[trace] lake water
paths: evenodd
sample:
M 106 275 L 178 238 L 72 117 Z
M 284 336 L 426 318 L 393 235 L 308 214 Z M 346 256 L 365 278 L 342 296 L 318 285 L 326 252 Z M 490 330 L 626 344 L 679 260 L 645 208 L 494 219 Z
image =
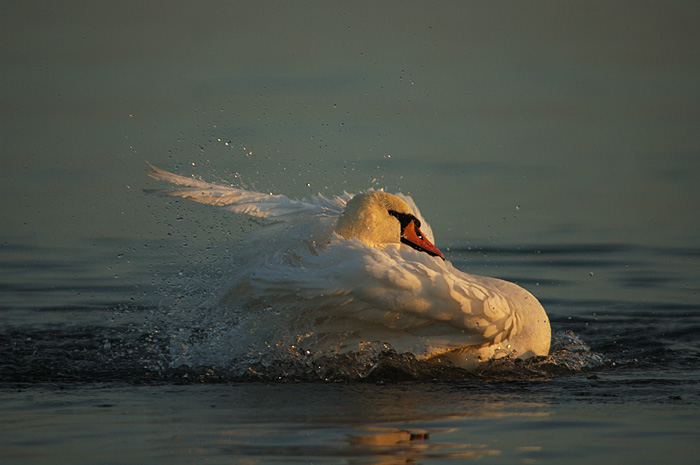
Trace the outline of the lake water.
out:
M 1 93 L 0 164 L 0 454 L 1 463 L 422 463 L 697 463 L 700 458 L 700 186 L 700 8 L 695 2 L 479 3 L 448 2 L 314 3 L 118 3 L 26 2 L 2 5 L 0 20 Z M 434 231 L 437 245 L 460 270 L 516 281 L 540 299 L 550 316 L 554 336 L 551 357 L 520 363 L 493 363 L 473 373 L 422 364 L 377 344 L 350 358 L 319 361 L 287 349 L 251 364 L 225 357 L 234 340 L 213 344 L 227 322 L 216 321 L 213 303 L 225 287 L 240 239 L 262 227 L 257 222 L 208 207 L 149 196 L 142 191 L 157 185 L 143 173 L 146 160 L 166 169 L 296 197 L 380 188 L 411 194 Z

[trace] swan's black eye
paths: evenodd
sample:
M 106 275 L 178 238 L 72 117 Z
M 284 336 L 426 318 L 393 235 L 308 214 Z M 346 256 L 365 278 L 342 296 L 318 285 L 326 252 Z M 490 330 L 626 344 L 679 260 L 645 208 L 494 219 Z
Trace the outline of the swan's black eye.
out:
M 420 228 L 421 224 L 420 220 L 418 220 L 415 216 L 411 214 L 401 213 L 394 210 L 388 210 L 388 213 L 398 219 L 401 225 L 401 229 L 402 231 L 413 221 L 416 228 Z

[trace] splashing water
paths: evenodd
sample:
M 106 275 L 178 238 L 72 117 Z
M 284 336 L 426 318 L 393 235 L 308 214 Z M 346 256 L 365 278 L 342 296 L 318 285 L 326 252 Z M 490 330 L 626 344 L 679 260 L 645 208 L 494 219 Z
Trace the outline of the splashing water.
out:
M 180 382 L 207 382 L 245 380 L 284 381 L 383 381 L 453 379 L 469 377 L 492 378 L 544 378 L 598 368 L 607 363 L 603 356 L 595 353 L 572 331 L 554 333 L 550 355 L 523 361 L 506 357 L 482 364 L 476 371 L 468 372 L 444 362 L 419 360 L 412 353 L 400 353 L 381 341 L 360 342 L 352 351 L 341 350 L 342 339 L 330 344 L 318 344 L 319 336 L 312 327 L 295 328 L 293 316 L 275 310 L 274 305 L 263 309 L 250 310 L 230 305 L 221 305 L 216 290 L 230 288 L 230 271 L 236 267 L 228 260 L 206 261 L 206 266 L 180 273 L 179 279 L 170 282 L 163 303 L 149 315 L 145 328 L 143 365 L 155 378 L 176 379 Z
M 554 333 L 550 355 L 525 361 L 503 358 L 482 364 L 476 371 L 468 372 L 444 362 L 419 360 L 412 353 L 400 353 L 382 341 L 364 341 L 350 351 L 340 349 L 342 340 L 329 344 L 318 344 L 319 336 L 312 327 L 298 327 L 291 316 L 275 310 L 274 305 L 260 309 L 250 310 L 220 303 L 220 289 L 230 289 L 231 275 L 240 265 L 232 261 L 233 254 L 213 250 L 210 257 L 198 257 L 200 266 L 185 267 L 174 277 L 170 277 L 160 292 L 161 303 L 151 311 L 143 328 L 141 363 L 149 378 L 176 380 L 180 382 L 208 382 L 246 380 L 285 381 L 374 381 L 452 379 L 468 377 L 495 378 L 543 378 L 596 368 L 606 363 L 603 357 L 592 352 L 586 344 L 572 332 Z
M 340 352 L 341 340 L 335 348 L 315 352 L 308 347 L 317 347 L 316 340 L 319 336 L 311 329 L 300 332 L 284 331 L 288 317 L 277 312 L 271 307 L 255 313 L 215 305 L 212 310 L 194 306 L 192 313 L 185 312 L 161 311 L 158 321 L 159 329 L 150 333 L 153 341 L 158 341 L 160 349 L 153 352 L 158 363 L 152 366 L 163 375 L 178 374 L 202 381 L 232 380 L 291 381 L 385 381 L 456 379 L 473 377 L 498 379 L 509 378 L 530 379 L 551 377 L 598 368 L 608 363 L 604 357 L 591 351 L 587 344 L 571 331 L 554 333 L 550 355 L 523 361 L 506 357 L 484 363 L 475 371 L 469 372 L 442 361 L 418 360 L 414 354 L 397 352 L 388 344 L 377 341 L 360 342 L 354 350 Z

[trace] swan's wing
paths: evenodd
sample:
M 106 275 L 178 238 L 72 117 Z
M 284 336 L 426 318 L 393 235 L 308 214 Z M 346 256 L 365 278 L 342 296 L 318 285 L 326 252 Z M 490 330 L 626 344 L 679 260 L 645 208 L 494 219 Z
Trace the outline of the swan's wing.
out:
M 376 253 L 364 261 L 369 280 L 361 285 L 360 295 L 375 307 L 396 309 L 402 323 L 397 323 L 413 334 L 422 335 L 447 336 L 446 343 L 462 345 L 471 344 L 493 344 L 512 338 L 521 330 L 522 326 L 520 315 L 515 306 L 498 287 L 490 285 L 497 280 L 469 275 L 458 270 L 449 263 L 415 250 L 399 246 L 387 247 L 384 254 Z M 440 335 L 440 331 L 448 331 L 453 330 L 451 334 Z
M 299 215 L 310 213 L 340 214 L 348 200 L 353 196 L 346 192 L 341 196 L 331 199 L 319 194 L 308 200 L 295 200 L 283 195 L 268 194 L 207 182 L 190 177 L 181 176 L 161 169 L 149 164 L 151 170 L 145 172 L 152 178 L 161 181 L 165 181 L 180 187 L 175 189 L 147 190 L 147 192 L 189 199 L 199 203 L 223 207 L 230 211 L 262 218 L 266 218 L 285 221 L 294 219 Z
M 472 282 L 467 275 L 438 259 L 399 245 L 392 245 L 383 250 L 367 246 L 358 240 L 340 240 L 327 248 L 325 253 L 305 260 L 303 274 L 291 266 L 281 266 L 285 260 L 276 261 L 258 269 L 251 278 L 253 293 L 258 297 L 275 296 L 268 304 L 284 310 L 316 314 L 318 327 L 331 327 L 334 320 L 357 323 L 373 330 L 375 335 L 381 327 L 394 337 L 402 333 L 408 338 L 417 338 L 447 350 L 459 347 L 491 344 L 509 339 L 519 332 L 522 326 L 518 312 L 502 293 L 488 287 L 487 282 Z

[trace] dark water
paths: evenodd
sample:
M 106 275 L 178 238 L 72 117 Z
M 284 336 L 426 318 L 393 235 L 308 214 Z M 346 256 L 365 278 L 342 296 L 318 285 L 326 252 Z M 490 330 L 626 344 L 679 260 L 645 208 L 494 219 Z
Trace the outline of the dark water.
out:
M 219 255 L 219 247 L 192 251 L 162 243 L 102 243 L 86 247 L 50 251 L 3 244 L 3 324 L 0 379 L 4 415 L 1 451 L 11 463 L 57 462 L 144 463 L 165 460 L 184 463 L 202 460 L 231 463 L 438 463 L 481 458 L 489 463 L 619 461 L 693 463 L 698 455 L 697 436 L 700 399 L 700 308 L 681 301 L 696 291 L 698 250 L 658 250 L 611 244 L 488 248 L 455 246 L 448 253 L 458 266 L 509 278 L 534 290 L 548 310 L 555 336 L 551 357 L 523 362 L 499 361 L 472 373 L 418 362 L 378 346 L 351 357 L 309 360 L 291 350 L 278 350 L 246 367 L 239 361 L 226 363 L 204 343 L 211 328 L 181 327 L 187 313 L 208 311 L 200 305 L 221 277 L 216 265 L 187 267 L 186 258 Z M 618 299 L 600 299 L 606 286 L 615 289 Z M 46 284 L 45 273 L 64 278 Z
M 483 463 L 697 463 L 700 459 L 700 235 L 700 9 L 696 2 L 474 3 L 466 2 L 254 2 L 84 3 L 0 2 L 0 463 L 343 463 L 347 464 L 460 463 L 476 459 Z M 438 245 L 460 270 L 517 281 L 541 300 L 550 317 L 555 339 L 551 356 L 524 362 L 499 361 L 472 373 L 424 363 L 377 343 L 350 357 L 323 359 L 283 344 L 264 353 L 242 357 L 231 326 L 214 305 L 236 260 L 237 241 L 261 226 L 213 209 L 144 195 L 155 184 L 143 174 L 146 160 L 167 169 L 295 197 L 382 188 L 411 194 L 432 227 Z

